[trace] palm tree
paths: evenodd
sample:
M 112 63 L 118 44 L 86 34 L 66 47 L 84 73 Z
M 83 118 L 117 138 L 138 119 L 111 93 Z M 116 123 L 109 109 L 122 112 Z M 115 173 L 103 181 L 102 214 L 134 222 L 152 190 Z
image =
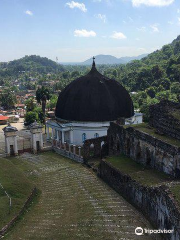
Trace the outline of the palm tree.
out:
M 43 86 L 41 87 L 43 88 L 38 88 L 36 92 L 36 99 L 38 103 L 42 105 L 42 110 L 44 117 L 44 125 L 45 123 L 45 116 L 46 104 L 47 100 L 51 99 L 50 98 L 50 94 L 48 89 Z

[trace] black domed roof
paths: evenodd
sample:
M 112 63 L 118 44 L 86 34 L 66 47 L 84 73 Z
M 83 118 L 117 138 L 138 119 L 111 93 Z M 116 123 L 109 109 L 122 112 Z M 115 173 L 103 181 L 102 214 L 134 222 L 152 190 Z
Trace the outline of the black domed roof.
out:
M 93 62 L 93 66 L 90 72 L 85 76 L 79 78 L 70 83 L 60 94 L 58 100 L 55 113 L 56 117 L 62 119 L 72 121 L 97 122 L 111 121 L 116 120 L 121 117 L 128 118 L 134 116 L 134 109 L 132 100 L 129 94 L 123 86 L 116 81 L 108 78 L 99 73 L 96 68 Z

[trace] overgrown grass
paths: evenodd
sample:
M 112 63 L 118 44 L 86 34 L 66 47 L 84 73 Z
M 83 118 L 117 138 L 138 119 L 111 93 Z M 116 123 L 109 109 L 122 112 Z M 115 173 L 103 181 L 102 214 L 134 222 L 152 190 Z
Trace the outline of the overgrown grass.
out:
M 12 199 L 12 206 L 13 207 L 9 208 L 9 200 L 2 189 L 0 187 L 0 228 L 1 228 L 6 224 L 20 211 L 24 204 L 27 198 L 30 194 L 33 188 L 33 184 L 29 181 L 22 171 L 17 168 L 9 159 L 0 158 L 0 182 L 6 191 Z
M 121 156 L 115 156 L 109 157 L 105 160 L 110 163 L 116 168 L 122 172 L 122 173 L 130 175 L 132 178 L 141 184 L 147 186 L 151 186 L 159 184 L 166 181 L 170 180 L 170 178 L 169 176 L 154 169 L 147 168 L 131 159 L 130 158 L 123 155 L 119 155 Z
M 157 134 L 154 128 L 153 128 L 147 125 L 149 124 L 146 123 L 141 123 L 143 124 L 136 125 L 132 125 L 133 128 L 143 132 L 147 133 L 152 136 L 156 138 L 172 145 L 174 145 L 178 147 L 180 147 L 180 141 L 175 139 L 168 136 L 162 135 Z M 126 129 L 128 126 L 127 124 Z
M 170 187 L 171 192 L 174 194 L 175 199 L 177 202 L 180 208 L 180 184 L 178 185 L 176 185 L 172 187 Z
M 174 110 L 176 111 L 172 111 L 171 113 L 173 117 L 180 121 L 180 111 L 178 110 Z

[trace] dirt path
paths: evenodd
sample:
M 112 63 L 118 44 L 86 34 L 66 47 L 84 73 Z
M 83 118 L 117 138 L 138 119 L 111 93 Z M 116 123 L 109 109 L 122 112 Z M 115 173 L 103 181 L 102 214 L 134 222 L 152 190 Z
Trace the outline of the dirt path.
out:
M 153 236 L 137 236 L 133 233 L 136 227 L 148 227 L 147 221 L 128 203 L 125 200 L 87 169 L 81 165 L 65 159 L 54 153 L 46 153 L 41 155 L 35 156 L 28 154 L 24 154 L 18 161 L 29 166 L 33 169 L 35 169 L 34 173 L 38 177 L 36 182 L 42 193 L 39 201 L 25 216 L 6 237 L 5 239 L 12 240 L 61 240 L 65 239 L 70 240 L 89 239 L 98 240 L 102 239 L 107 240 L 123 240 L 134 239 L 151 240 Z

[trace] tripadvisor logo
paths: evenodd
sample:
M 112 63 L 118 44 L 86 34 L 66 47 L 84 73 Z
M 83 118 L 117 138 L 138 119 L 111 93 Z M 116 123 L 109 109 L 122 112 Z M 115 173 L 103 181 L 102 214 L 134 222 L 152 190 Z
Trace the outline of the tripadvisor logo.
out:
M 172 233 L 175 231 L 173 230 L 167 230 L 165 229 L 161 230 L 163 229 L 154 230 L 148 229 L 144 229 L 140 227 L 137 227 L 135 230 L 135 234 L 138 235 L 143 235 L 143 233 L 154 234 L 158 234 L 162 233 L 165 234 Z
M 135 234 L 138 235 L 143 235 L 143 228 L 139 227 L 138 226 L 135 230 Z

